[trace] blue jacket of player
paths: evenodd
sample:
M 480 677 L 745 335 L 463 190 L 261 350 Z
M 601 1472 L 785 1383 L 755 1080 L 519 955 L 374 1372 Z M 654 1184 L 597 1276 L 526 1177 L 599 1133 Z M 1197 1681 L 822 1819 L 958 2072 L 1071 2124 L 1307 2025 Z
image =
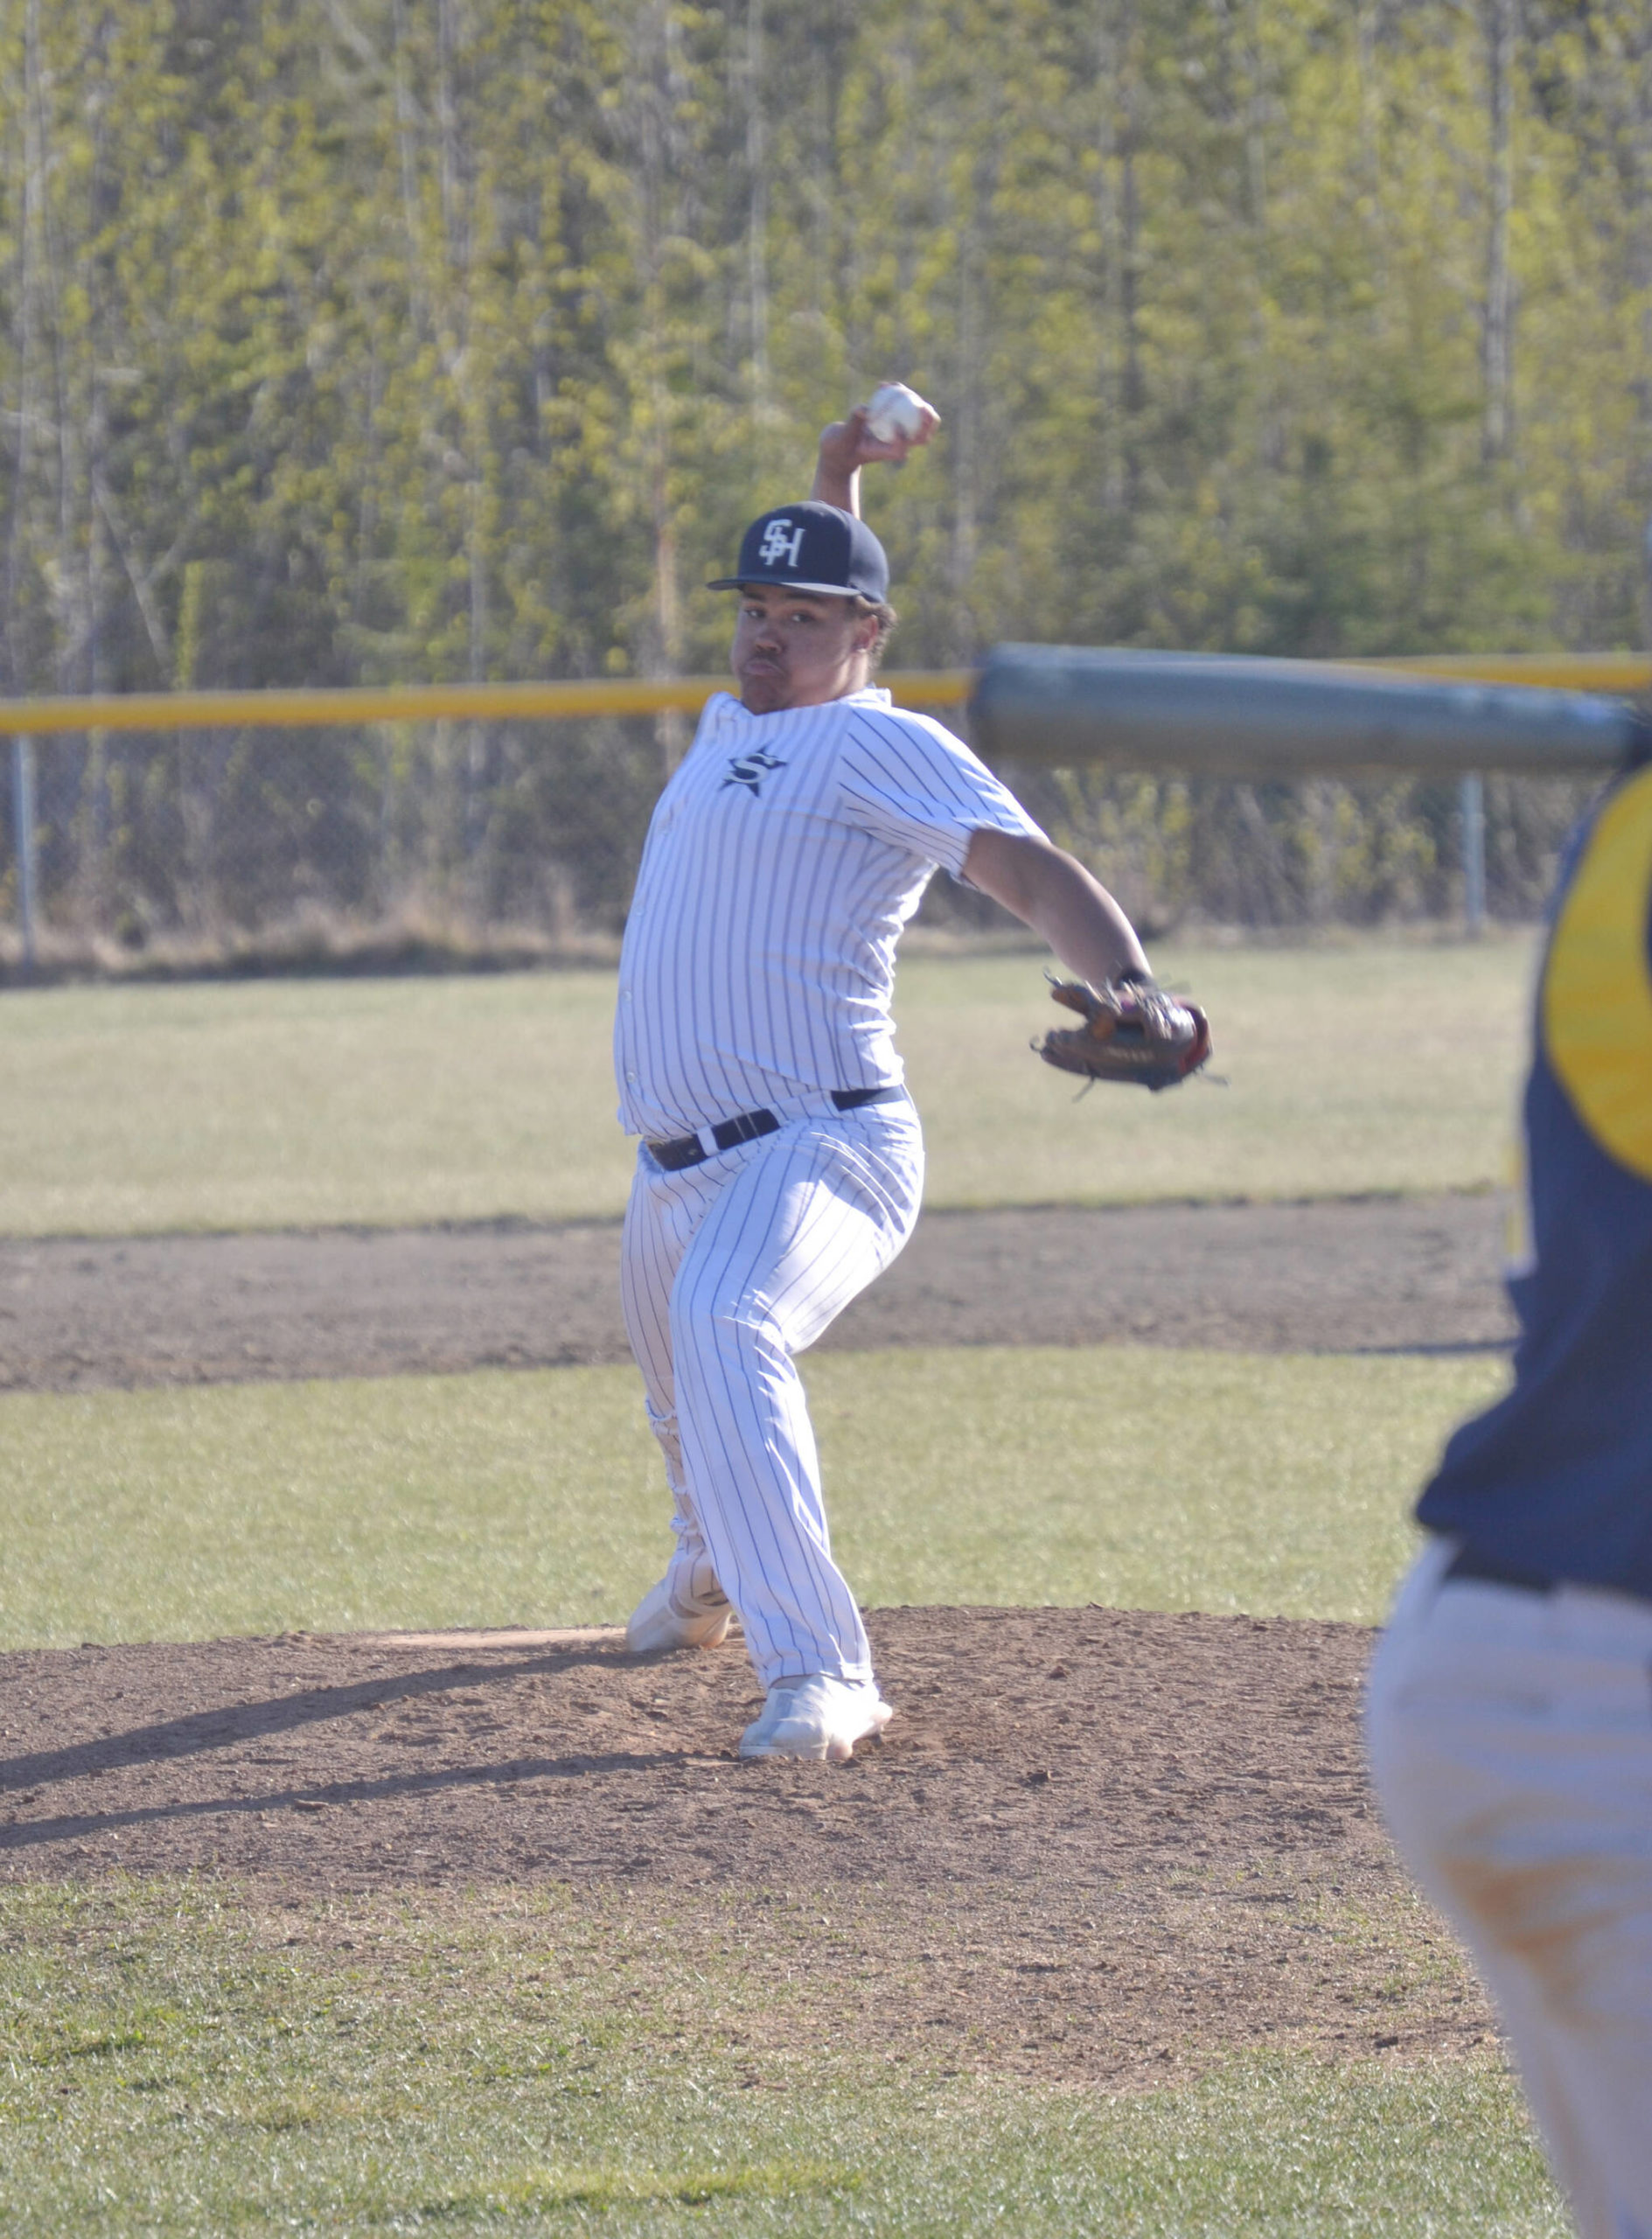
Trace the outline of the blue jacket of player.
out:
M 1575 842 L 1556 898 L 1537 992 L 1533 1061 L 1523 1099 L 1523 1237 L 1517 1232 L 1508 1287 L 1520 1324 L 1511 1392 L 1453 1434 L 1416 1511 L 1425 1528 L 1459 1537 L 1476 1559 L 1537 1576 L 1590 1584 L 1652 1598 L 1652 767 L 1622 777 L 1597 804 Z

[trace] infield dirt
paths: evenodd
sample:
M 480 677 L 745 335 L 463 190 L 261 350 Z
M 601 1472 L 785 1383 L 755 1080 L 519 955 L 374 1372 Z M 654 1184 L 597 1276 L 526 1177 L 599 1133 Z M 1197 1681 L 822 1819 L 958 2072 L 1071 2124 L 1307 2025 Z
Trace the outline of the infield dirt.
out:
M 618 1224 L 580 1223 L 83 1239 L 0 1239 L 0 1388 L 50 1389 L 587 1364 L 629 1358 L 618 1308 Z M 929 1212 L 896 1264 L 827 1332 L 823 1350 L 869 1350 L 893 1345 L 1152 1343 L 1283 1351 L 1481 1350 L 1506 1343 L 1511 1326 L 1498 1279 L 1500 1203 L 1488 1194 L 1276 1203 Z

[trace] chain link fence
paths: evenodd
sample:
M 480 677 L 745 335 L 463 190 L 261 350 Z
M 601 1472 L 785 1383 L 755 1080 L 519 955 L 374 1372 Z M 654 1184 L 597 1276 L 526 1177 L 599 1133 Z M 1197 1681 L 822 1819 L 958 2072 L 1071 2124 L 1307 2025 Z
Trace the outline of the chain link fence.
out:
M 19 743 L 0 808 L 0 970 L 14 979 L 27 968 L 24 922 L 31 916 L 36 969 L 116 973 L 501 960 L 610 953 L 622 927 L 650 811 L 693 721 L 674 714 L 549 721 L 384 722 L 329 729 L 261 728 L 61 734 Z M 1262 930 L 1454 920 L 1480 906 L 1495 918 L 1529 919 L 1542 907 L 1565 837 L 1593 788 L 1581 779 L 1488 778 L 1480 793 L 1483 857 L 1476 903 L 1474 800 L 1455 780 L 1251 783 L 1007 767 L 1002 773 L 1047 829 L 1091 865 L 1151 933 L 1199 921 Z M 938 879 L 924 908 L 930 924 L 973 929 L 1004 922 L 984 899 Z M 32 831 L 32 893 L 24 892 L 31 851 L 17 847 L 21 819 Z
M 22 964 L 24 903 L 31 899 L 38 964 L 124 970 L 337 954 L 391 944 L 477 952 L 495 945 L 533 952 L 613 939 L 621 926 L 645 829 L 673 745 L 670 720 L 652 716 L 518 723 L 466 722 L 371 724 L 346 729 L 253 728 L 56 736 L 31 742 L 32 787 L 13 777 L 0 819 L 0 959 Z M 32 896 L 25 896 L 19 824 L 32 791 Z

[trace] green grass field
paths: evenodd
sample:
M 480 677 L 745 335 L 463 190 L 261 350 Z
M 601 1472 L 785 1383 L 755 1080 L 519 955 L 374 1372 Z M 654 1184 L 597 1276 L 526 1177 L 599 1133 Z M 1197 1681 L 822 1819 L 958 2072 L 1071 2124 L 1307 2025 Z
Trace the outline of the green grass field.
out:
M 631 1370 L 617 1369 L 0 1398 L 0 1648 L 309 1629 L 617 1622 L 658 1573 L 668 1547 L 663 1486 Z M 1500 1385 L 1502 1364 L 1482 1359 L 1292 1357 L 1107 1348 L 825 1354 L 807 1365 L 840 1555 L 868 1603 L 1077 1604 L 1379 1620 L 1411 1539 L 1405 1510 L 1448 1426 Z
M 596 972 L 472 978 L 89 987 L 0 994 L 0 1235 L 79 1234 L 612 1214 L 623 1204 L 631 1154 L 615 1122 L 608 1050 L 611 976 Z M 1211 1011 L 1225 1090 L 1197 1085 L 1161 1098 L 1099 1091 L 1077 1102 L 1070 1080 L 1035 1063 L 1026 1044 L 1052 1020 L 1036 955 L 911 958 L 900 967 L 900 1035 L 930 1140 L 931 1205 L 1322 1195 L 1481 1187 L 1500 1177 L 1521 1042 L 1530 943 L 1523 934 L 1448 947 L 1382 940 L 1308 949 L 1162 948 L 1154 959 L 1166 980 L 1188 986 Z
M 1557 2239 L 1565 2228 L 1511 2081 L 1492 2047 L 1450 2061 L 1230 2055 L 1127 2095 L 1004 2075 L 986 2053 L 962 2065 L 917 2043 L 847 2050 L 812 1997 L 819 1901 L 793 1891 L 781 1950 L 760 1892 L 727 1891 L 728 1934 L 680 1931 L 680 1892 L 548 1887 L 261 1903 L 226 1883 L 0 1888 L 0 2225 L 29 2239 L 240 2232 L 671 2234 L 1017 2234 L 1230 2239 L 1251 2234 Z M 3 1644 L 324 1627 L 618 1617 L 666 1545 L 657 1467 L 629 1371 L 570 1371 L 0 1399 Z M 807 1367 L 845 1560 L 869 1601 L 1042 1601 L 1377 1617 L 1407 1549 L 1409 1492 L 1449 1422 L 1495 1388 L 1503 1369 L 1491 1360 L 1252 1357 L 1102 1349 L 821 1356 Z M 833 1998 L 875 2005 L 887 1965 L 875 1936 L 847 1963 L 834 1941 Z M 1333 1936 L 1373 1932 L 1327 1894 Z
M 0 2227 L 29 2239 L 248 2232 L 948 2235 L 1559 2239 L 1566 2226 L 1501 2059 L 1233 2057 L 1126 2096 L 945 2064 L 923 2044 L 847 2050 L 811 2003 L 816 1909 L 798 1892 L 782 1951 L 762 1892 L 727 1891 L 728 1933 L 686 1937 L 671 1890 L 419 1890 L 274 1906 L 227 1883 L 0 1885 Z M 662 1485 L 630 1370 L 0 1397 L 0 1648 L 309 1629 L 614 1621 L 656 1573 L 666 1545 Z M 1505 1374 L 1494 1359 L 1252 1357 L 1116 1349 L 824 1355 L 805 1364 L 844 1564 L 868 1602 L 1101 1603 L 1377 1620 L 1412 1540 L 1405 1510 L 1440 1437 Z M 631 1161 L 611 1119 L 606 974 L 73 990 L 0 995 L 0 1234 L 89 1233 L 613 1213 Z M 1530 944 L 1513 938 L 1448 949 L 1380 941 L 1317 951 L 1164 950 L 1156 961 L 1211 1008 L 1230 1089 L 1074 1099 L 1023 1045 L 1047 1021 L 1036 957 L 913 958 L 901 971 L 902 1036 L 930 1133 L 932 1204 L 1272 1196 L 1484 1186 L 1500 1173 Z M 881 1966 L 868 1945 L 835 1993 L 875 2008 Z
M 628 2239 L 705 2231 L 938 2239 L 1001 2231 L 1056 2239 L 1303 2239 L 1381 2233 L 1393 2239 L 1558 2239 L 1566 2229 L 1502 2062 L 1491 2053 L 1449 2064 L 1238 2058 L 1162 2089 L 1125 2095 L 951 2072 L 917 2043 L 877 2056 L 843 2049 L 806 2015 L 814 1927 L 730 1900 L 722 1934 L 678 1940 L 672 1893 L 628 1892 L 591 1903 L 560 1889 L 473 1896 L 449 1905 L 349 1900 L 268 1910 L 221 1889 L 115 1884 L 91 1891 L 0 1891 L 0 2224 L 20 2239 L 290 2231 L 346 2234 L 595 2232 Z M 880 1977 L 871 1967 L 833 1996 L 876 1999 Z

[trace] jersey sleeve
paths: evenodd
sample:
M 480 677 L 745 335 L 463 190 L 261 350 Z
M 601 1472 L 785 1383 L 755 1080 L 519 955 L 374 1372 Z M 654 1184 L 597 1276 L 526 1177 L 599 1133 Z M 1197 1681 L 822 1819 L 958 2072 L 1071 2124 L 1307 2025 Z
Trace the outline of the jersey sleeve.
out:
M 839 775 L 840 806 L 851 822 L 904 852 L 960 876 L 973 832 L 986 828 L 1037 838 L 1045 836 L 1012 794 L 962 741 L 927 717 L 868 711 L 854 715 L 840 757 Z

